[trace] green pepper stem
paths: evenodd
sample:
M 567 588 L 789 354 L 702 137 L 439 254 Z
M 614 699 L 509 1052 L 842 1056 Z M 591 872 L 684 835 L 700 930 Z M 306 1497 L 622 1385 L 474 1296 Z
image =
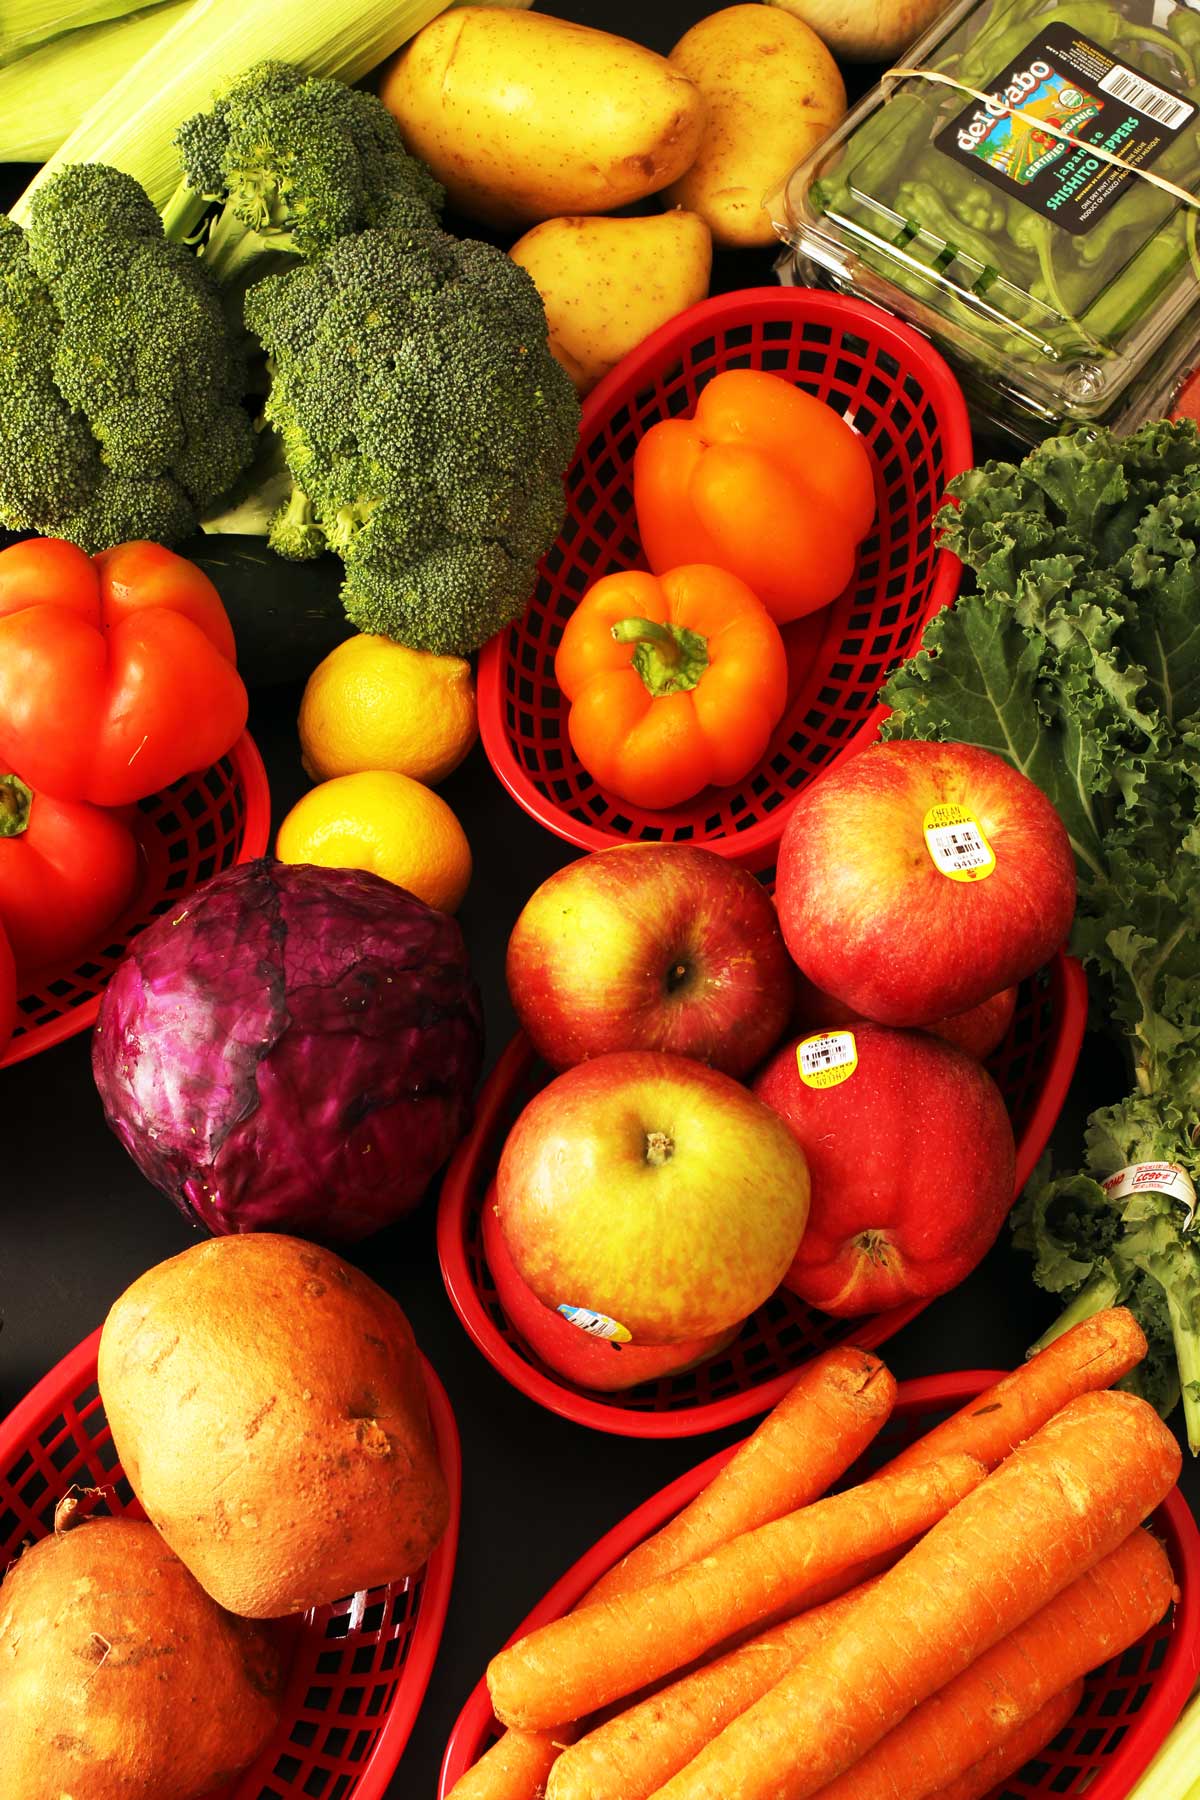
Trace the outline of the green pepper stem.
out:
M 23 834 L 28 827 L 33 801 L 32 790 L 14 774 L 0 775 L 0 838 L 12 838 Z
M 651 643 L 663 659 L 673 666 L 679 662 L 682 649 L 670 629 L 664 624 L 644 618 L 630 617 L 612 624 L 611 631 L 614 640 L 620 643 Z
M 639 617 L 631 617 L 615 622 L 610 629 L 615 642 L 633 645 L 632 666 L 653 699 L 696 689 L 709 665 L 708 641 L 704 636 L 679 625 L 671 625 Z

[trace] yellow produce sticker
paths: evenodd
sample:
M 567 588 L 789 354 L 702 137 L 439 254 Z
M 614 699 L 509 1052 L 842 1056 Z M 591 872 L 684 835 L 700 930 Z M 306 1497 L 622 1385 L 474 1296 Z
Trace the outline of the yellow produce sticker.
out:
M 858 1065 L 855 1034 L 849 1030 L 821 1032 L 806 1038 L 797 1046 L 798 1071 L 804 1085 L 816 1089 L 832 1088 L 848 1080 L 854 1073 Z
M 616 1320 L 606 1315 L 584 1307 L 563 1303 L 556 1309 L 568 1322 L 588 1335 L 601 1340 L 617 1344 L 629 1344 L 632 1340 L 632 1334 Z
M 984 879 L 994 871 L 997 860 L 977 817 L 968 809 L 952 802 L 931 807 L 924 817 L 924 836 L 932 860 L 943 876 L 959 882 L 972 882 Z

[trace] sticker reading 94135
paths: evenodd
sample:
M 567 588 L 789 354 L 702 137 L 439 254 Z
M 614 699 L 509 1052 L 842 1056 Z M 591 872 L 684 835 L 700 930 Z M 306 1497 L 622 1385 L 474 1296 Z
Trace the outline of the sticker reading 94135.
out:
M 987 878 L 996 868 L 995 855 L 978 819 L 969 809 L 956 804 L 946 803 L 929 808 L 924 819 L 924 836 L 930 856 L 938 870 L 949 879 L 961 882 L 972 882 Z
M 854 1033 L 848 1030 L 819 1032 L 802 1040 L 797 1048 L 797 1063 L 801 1080 L 808 1087 L 821 1089 L 834 1087 L 849 1079 L 858 1067 L 857 1047 Z

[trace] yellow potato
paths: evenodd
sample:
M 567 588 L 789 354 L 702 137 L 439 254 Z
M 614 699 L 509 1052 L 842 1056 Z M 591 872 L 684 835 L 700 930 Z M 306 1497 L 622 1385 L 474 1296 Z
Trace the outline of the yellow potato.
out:
M 703 19 L 680 40 L 669 56 L 673 65 L 700 88 L 708 105 L 709 119 L 697 157 L 689 170 L 668 189 L 669 199 L 706 219 L 716 244 L 729 247 L 769 246 L 775 235 L 763 201 L 843 118 L 847 106 L 844 84 L 831 54 L 801 19 L 760 4 L 730 6 Z
M 693 213 L 677 210 L 660 215 L 629 218 L 562 217 L 542 223 L 520 238 L 509 253 L 533 278 L 546 308 L 551 351 L 569 374 L 580 394 L 586 394 L 613 366 L 649 334 L 707 295 L 712 255 L 711 236 L 705 222 Z
M 659 190 L 684 173 L 696 154 L 704 124 L 704 105 L 697 87 L 659 55 L 622 38 L 541 14 L 468 6 L 448 11 L 422 30 L 384 70 L 379 93 L 399 123 L 409 149 L 425 161 L 445 187 L 456 210 L 496 226 L 522 226 L 564 214 L 607 212 Z
M 877 0 L 767 0 L 806 23 L 838 58 L 847 61 L 892 62 L 945 10 L 950 0 L 890 0 L 886 5 Z

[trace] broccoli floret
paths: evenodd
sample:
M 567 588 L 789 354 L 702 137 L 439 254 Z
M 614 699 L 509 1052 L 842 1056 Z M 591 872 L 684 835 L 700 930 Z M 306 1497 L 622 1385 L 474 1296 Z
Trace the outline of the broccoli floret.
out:
M 263 62 L 250 69 L 218 98 L 210 110 L 187 121 L 175 137 L 185 179 L 163 214 L 168 237 L 199 242 L 206 265 L 223 287 L 237 288 L 275 266 L 284 254 L 310 259 L 324 254 L 338 238 L 368 227 L 429 228 L 439 218 L 445 193 L 421 163 L 408 155 L 394 119 L 376 96 L 278 62 Z
M 135 536 L 176 543 L 196 528 L 198 513 L 228 489 L 251 460 L 255 434 L 240 401 L 240 369 L 231 353 L 219 298 L 193 256 L 165 241 L 155 208 L 133 178 L 100 164 L 67 167 L 36 193 L 27 233 L 6 219 L 0 232 L 0 366 L 5 398 L 0 413 L 0 520 L 14 528 L 53 532 L 93 551 Z
M 436 652 L 466 654 L 524 611 L 539 560 L 558 532 L 564 511 L 562 478 L 575 444 L 580 409 L 570 380 L 549 353 L 544 309 L 530 276 L 498 250 L 441 233 L 376 230 L 342 239 L 324 258 L 259 282 L 246 297 L 246 321 L 268 351 L 273 380 L 264 413 L 277 434 L 301 500 L 274 515 L 271 540 L 289 554 L 318 553 L 322 539 L 345 561 L 345 609 L 358 627 Z

